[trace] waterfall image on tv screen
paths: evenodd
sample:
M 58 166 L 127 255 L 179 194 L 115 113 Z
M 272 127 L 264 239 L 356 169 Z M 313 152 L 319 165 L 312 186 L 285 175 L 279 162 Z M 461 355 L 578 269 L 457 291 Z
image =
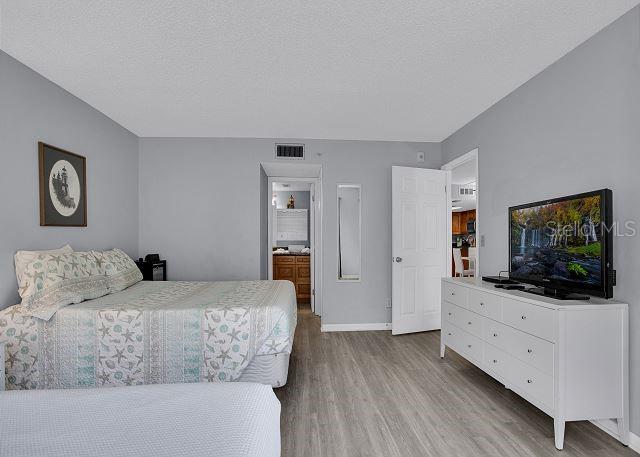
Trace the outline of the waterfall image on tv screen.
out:
M 512 210 L 510 219 L 511 241 L 511 275 L 524 280 L 528 279 L 540 281 L 561 281 L 571 284 L 600 285 L 602 280 L 602 244 L 601 196 L 590 196 Z

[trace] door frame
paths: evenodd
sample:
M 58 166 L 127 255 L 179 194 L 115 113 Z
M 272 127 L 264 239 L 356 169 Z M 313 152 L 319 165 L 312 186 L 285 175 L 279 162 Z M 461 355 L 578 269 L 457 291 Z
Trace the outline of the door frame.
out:
M 447 171 L 447 189 L 448 211 L 447 228 L 448 244 L 450 251 L 453 242 L 452 227 L 452 194 L 451 190 L 452 180 L 452 170 L 465 163 L 472 160 L 476 159 L 476 168 L 475 172 L 476 178 L 476 189 L 475 193 L 476 201 L 476 246 L 475 277 L 479 277 L 480 267 L 480 254 L 481 240 L 479 218 L 480 210 L 479 199 L 480 191 L 479 162 L 479 146 L 458 157 L 443 165 L 441 169 Z M 452 255 L 449 255 L 447 261 L 447 272 L 449 278 L 451 276 L 452 266 Z
M 311 254 L 310 258 L 311 278 L 311 302 L 312 312 L 321 317 L 322 313 L 322 208 L 322 170 L 320 169 L 319 176 L 315 177 L 298 177 L 276 176 L 268 176 L 268 187 L 267 200 L 262 204 L 266 204 L 268 209 L 268 242 L 267 244 L 268 280 L 273 280 L 273 230 L 274 214 L 272 206 L 273 183 L 307 183 L 311 184 L 311 190 L 310 227 L 310 234 Z

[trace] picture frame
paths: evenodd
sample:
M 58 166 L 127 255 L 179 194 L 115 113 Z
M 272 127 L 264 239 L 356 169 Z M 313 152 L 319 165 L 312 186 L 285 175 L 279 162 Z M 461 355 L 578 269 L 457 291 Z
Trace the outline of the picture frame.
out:
M 40 217 L 40 226 L 73 227 L 87 227 L 87 194 L 86 171 L 86 157 L 42 142 L 38 142 Z

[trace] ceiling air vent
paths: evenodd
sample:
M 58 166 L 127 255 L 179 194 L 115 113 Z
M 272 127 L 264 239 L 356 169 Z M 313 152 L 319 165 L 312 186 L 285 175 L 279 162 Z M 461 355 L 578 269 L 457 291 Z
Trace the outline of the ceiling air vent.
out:
M 276 158 L 281 159 L 304 159 L 304 144 L 276 144 Z

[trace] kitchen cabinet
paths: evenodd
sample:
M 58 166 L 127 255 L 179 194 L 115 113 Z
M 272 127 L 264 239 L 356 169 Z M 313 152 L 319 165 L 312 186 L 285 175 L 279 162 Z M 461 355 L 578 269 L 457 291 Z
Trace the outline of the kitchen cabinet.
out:
M 460 234 L 461 232 L 461 223 L 460 225 L 461 219 L 461 213 L 452 213 L 452 233 L 455 234 Z
M 452 213 L 452 233 L 455 235 L 468 233 L 467 227 L 467 223 L 472 220 L 476 219 L 476 210 L 470 210 L 454 213 Z

